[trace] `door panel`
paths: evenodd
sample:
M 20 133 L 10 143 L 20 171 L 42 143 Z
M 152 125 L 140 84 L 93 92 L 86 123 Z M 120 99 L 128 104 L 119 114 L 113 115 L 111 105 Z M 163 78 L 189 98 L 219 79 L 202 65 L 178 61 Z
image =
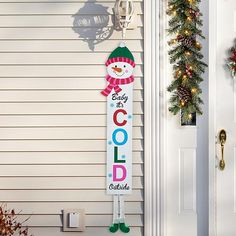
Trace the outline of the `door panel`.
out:
M 166 232 L 166 236 L 174 236 L 178 235 L 185 236 L 197 236 L 197 223 L 196 200 L 196 141 L 197 133 L 196 127 L 181 127 L 179 124 L 179 120 L 172 116 L 169 120 L 167 130 L 167 149 L 165 158 L 166 164 L 166 204 L 167 219 Z
M 236 82 L 231 78 L 230 74 L 225 65 L 225 61 L 228 56 L 228 49 L 233 45 L 236 31 L 235 30 L 236 0 L 217 0 L 217 42 L 216 79 L 216 129 L 215 131 L 218 137 L 220 129 L 226 129 L 227 137 L 224 150 L 225 160 L 225 168 L 223 171 L 217 168 L 216 173 L 216 215 L 216 220 L 217 236 L 231 236 L 236 235 L 236 201 L 235 190 L 236 184 L 235 180 L 236 156 Z M 216 148 L 217 158 L 217 164 L 219 164 L 219 160 L 222 155 L 219 140 L 217 140 Z

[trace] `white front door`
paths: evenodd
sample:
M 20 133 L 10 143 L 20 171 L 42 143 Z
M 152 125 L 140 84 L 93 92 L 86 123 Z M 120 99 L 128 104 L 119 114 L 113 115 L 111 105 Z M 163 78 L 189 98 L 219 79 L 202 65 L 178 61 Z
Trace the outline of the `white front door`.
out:
M 215 180 L 215 214 L 216 220 L 215 235 L 220 236 L 236 236 L 236 80 L 233 80 L 225 64 L 225 60 L 229 57 L 229 48 L 234 45 L 236 36 L 236 0 L 215 0 L 216 8 L 216 31 L 215 29 L 216 37 L 211 39 L 210 43 L 215 43 L 211 40 L 215 40 L 216 51 L 215 72 L 215 117 L 215 132 L 217 143 L 215 146 L 216 159 Z M 223 128 L 226 132 L 226 139 L 223 152 L 222 154 L 221 145 L 219 139 L 219 133 Z M 224 156 L 225 166 L 224 170 L 220 170 L 219 164 L 223 154 Z

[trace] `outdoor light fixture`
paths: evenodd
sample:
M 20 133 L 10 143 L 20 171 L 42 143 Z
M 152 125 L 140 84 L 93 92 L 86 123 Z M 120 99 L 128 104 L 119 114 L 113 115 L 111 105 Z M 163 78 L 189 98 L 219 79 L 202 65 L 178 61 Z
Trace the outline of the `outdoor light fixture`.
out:
M 114 5 L 115 23 L 115 28 L 117 29 L 121 29 L 122 31 L 122 37 L 124 40 L 125 36 L 126 30 L 129 26 L 133 18 L 134 14 L 134 5 L 132 0 L 116 0 L 115 7 Z

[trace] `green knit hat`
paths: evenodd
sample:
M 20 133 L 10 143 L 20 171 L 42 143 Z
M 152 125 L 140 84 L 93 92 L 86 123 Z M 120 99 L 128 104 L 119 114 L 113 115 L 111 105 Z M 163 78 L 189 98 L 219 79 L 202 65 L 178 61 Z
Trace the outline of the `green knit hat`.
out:
M 117 62 L 126 62 L 135 67 L 134 58 L 132 54 L 128 48 L 126 47 L 124 43 L 121 43 L 120 46 L 115 49 L 110 55 L 106 63 L 106 67 L 107 66 L 112 63 Z

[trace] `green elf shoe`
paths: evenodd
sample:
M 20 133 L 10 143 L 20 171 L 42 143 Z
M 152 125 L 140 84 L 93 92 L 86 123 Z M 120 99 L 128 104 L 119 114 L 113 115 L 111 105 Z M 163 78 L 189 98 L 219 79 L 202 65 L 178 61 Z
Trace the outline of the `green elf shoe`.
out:
M 114 233 L 118 231 L 119 225 L 118 223 L 116 223 L 112 224 L 109 228 L 109 231 L 112 233 Z
M 129 226 L 126 226 L 125 223 L 120 223 L 119 226 L 120 230 L 124 233 L 129 233 L 130 231 L 130 230 Z

